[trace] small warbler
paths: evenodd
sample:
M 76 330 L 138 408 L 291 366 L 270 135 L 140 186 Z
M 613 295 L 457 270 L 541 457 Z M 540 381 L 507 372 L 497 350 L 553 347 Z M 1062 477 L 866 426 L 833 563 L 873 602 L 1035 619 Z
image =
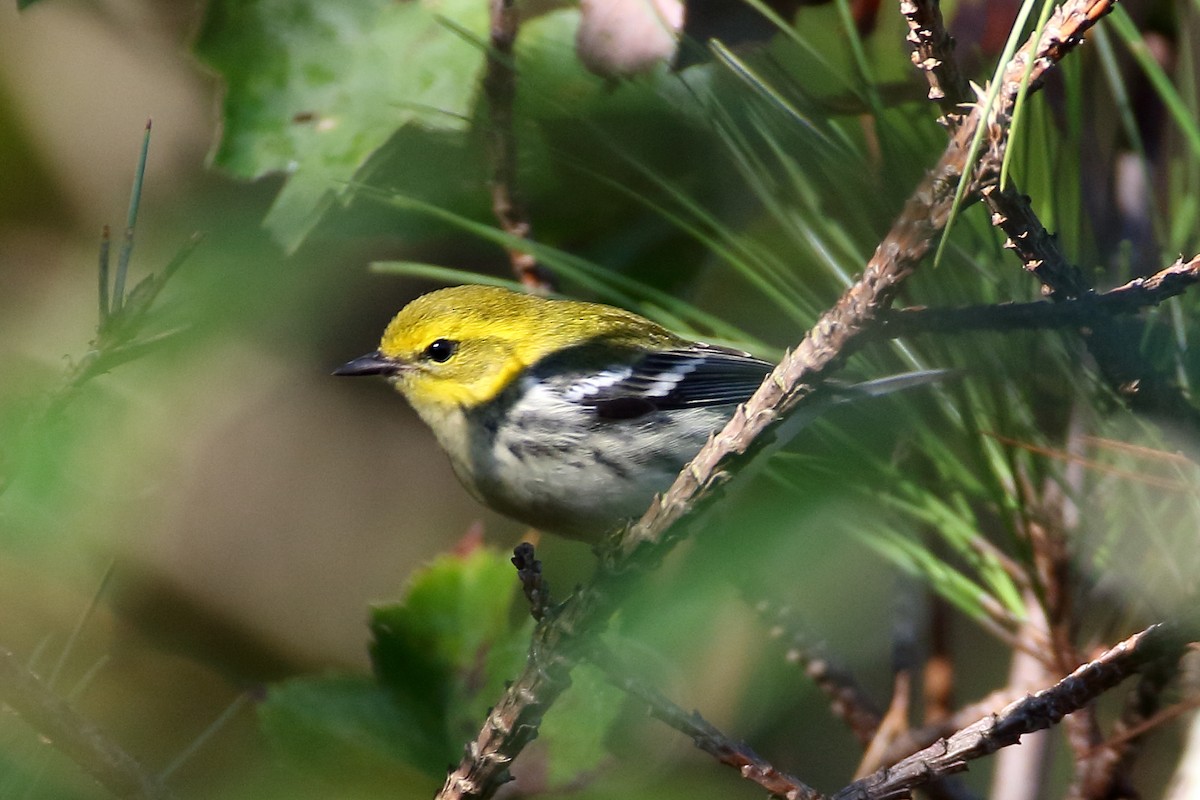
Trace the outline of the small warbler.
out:
M 705 443 L 757 389 L 774 365 L 747 353 L 685 339 L 634 313 L 601 304 L 542 298 L 493 287 L 467 285 L 434 291 L 410 302 L 388 324 L 378 349 L 338 368 L 334 375 L 385 375 L 434 433 L 462 484 L 482 503 L 518 521 L 571 538 L 595 540 L 622 521 L 640 515 Z M 881 394 L 914 382 L 882 387 L 886 380 L 860 386 L 865 394 Z

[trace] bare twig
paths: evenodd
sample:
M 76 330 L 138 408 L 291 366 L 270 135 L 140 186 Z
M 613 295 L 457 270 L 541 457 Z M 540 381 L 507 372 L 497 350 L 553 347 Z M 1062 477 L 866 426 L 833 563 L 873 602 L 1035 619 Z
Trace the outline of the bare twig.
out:
M 930 87 L 928 98 L 938 104 L 943 113 L 943 120 L 949 122 L 964 113 L 962 104 L 972 100 L 969 84 L 959 69 L 954 54 L 954 40 L 946 31 L 940 9 L 940 3 L 935 0 L 901 0 L 900 9 L 910 29 L 906 39 L 914 48 L 911 57 L 915 66 L 924 73 Z
M 1154 369 L 1140 353 L 1141 334 L 1110 319 L 1101 319 L 1082 329 L 1085 342 L 1102 376 L 1135 411 L 1147 412 L 1186 422 L 1193 427 L 1200 427 L 1200 413 L 1170 377 Z M 1078 268 L 1067 261 L 1054 238 L 1041 224 L 1029 205 L 1028 199 L 1012 188 L 1004 190 L 991 187 L 983 192 L 984 201 L 992 212 L 993 223 L 1002 229 L 1008 237 L 1007 245 L 1020 256 L 1026 269 L 1037 277 L 1052 300 L 1059 301 L 1092 296 L 1092 289 Z M 1191 281 L 1186 264 L 1194 264 L 1194 257 L 1189 263 L 1180 262 L 1155 276 L 1171 283 Z M 1128 284 L 1130 300 L 1148 289 L 1138 279 Z
M 603 670 L 608 681 L 647 705 L 650 715 L 690 738 L 697 748 L 713 756 L 718 762 L 737 769 L 742 777 L 757 784 L 775 796 L 795 800 L 818 800 L 822 795 L 798 779 L 776 769 L 744 743 L 731 739 L 696 712 L 688 712 L 672 702 L 655 689 L 634 677 L 618 663 L 614 655 L 601 645 L 597 645 L 589 650 L 588 659 Z
M 901 580 L 893 594 L 892 649 L 893 686 L 889 706 L 878 726 L 874 737 L 867 745 L 855 773 L 855 779 L 869 774 L 882 765 L 878 758 L 891 741 L 909 729 L 910 715 L 915 687 L 915 678 L 920 661 L 917 624 L 918 588 L 913 581 Z
M 1011 704 L 998 713 L 989 715 L 889 768 L 849 785 L 833 795 L 833 800 L 897 800 L 910 794 L 913 789 L 945 776 L 965 770 L 971 761 L 1018 742 L 1021 736 L 1056 724 L 1066 715 L 1078 710 L 1128 677 L 1169 652 L 1182 652 L 1182 644 L 1171 629 L 1157 624 L 1140 632 L 1110 649 L 1049 688 Z
M 1014 188 L 1000 189 L 998 183 L 983 188 L 980 195 L 992 214 L 991 222 L 1008 236 L 1004 245 L 1018 256 L 1027 271 L 1035 276 L 1042 284 L 1046 295 L 1056 301 L 1085 297 L 1092 293 L 1092 289 L 1077 266 L 1069 262 L 1058 246 L 1056 238 L 1043 225 L 1033 210 L 1029 199 Z M 992 166 L 995 176 L 999 175 L 999 160 L 995 160 Z
M 867 746 L 855 772 L 855 778 L 864 776 L 874 771 L 881 765 L 880 756 L 892 741 L 908 730 L 909 714 L 913 689 L 913 674 L 911 669 L 903 669 L 896 672 L 893 677 L 893 691 L 890 705 L 880 722 L 875 737 Z
M 534 619 L 540 622 L 546 615 L 551 602 L 548 582 L 544 580 L 541 561 L 536 559 L 534 546 L 527 542 L 523 542 L 515 548 L 511 561 L 515 567 L 525 595 L 530 605 L 530 612 Z
M 1176 674 L 1181 653 L 1169 652 L 1162 658 L 1148 666 L 1141 674 L 1137 686 L 1127 699 L 1126 707 L 1112 735 L 1083 756 L 1090 767 L 1076 794 L 1083 798 L 1103 798 L 1136 796 L 1136 792 L 1131 791 L 1130 773 L 1142 736 L 1173 714 L 1158 715 L 1163 690 Z M 1189 704 L 1183 703 L 1174 707 L 1175 714 L 1185 710 Z
M 1046 616 L 1051 648 L 1043 657 L 1047 664 L 1063 674 L 1082 661 L 1073 643 L 1074 631 L 1072 627 L 1074 620 L 1071 600 L 1074 587 L 1070 556 L 1067 549 L 1066 532 L 1062 527 L 1056 507 L 1062 500 L 1060 495 L 1053 501 L 1041 504 L 1041 519 L 1028 519 L 1025 524 L 1026 536 L 1029 542 L 1041 592 L 1040 600 Z M 1036 500 L 1029 497 L 1027 508 L 1037 508 Z
M 1140 351 L 1141 335 L 1137 330 L 1131 331 L 1114 320 L 1099 320 L 1093 325 L 1082 329 L 1083 337 L 1103 378 L 1136 411 L 1153 413 L 1184 421 L 1194 427 L 1200 427 L 1200 412 L 1168 376 L 1147 363 Z M 1006 245 L 1017 253 L 1026 269 L 1042 282 L 1045 293 L 1054 301 L 1090 297 L 1094 292 L 1081 270 L 1066 259 L 1053 235 L 1048 232 L 1034 213 L 1027 198 L 1012 185 L 1002 190 L 994 183 L 982 190 L 983 200 L 992 213 L 992 222 L 1007 235 Z M 981 168 L 998 176 L 1004 147 L 994 147 Z M 1177 262 L 1178 270 L 1172 270 L 1162 277 L 1171 281 L 1180 280 L 1184 271 L 1182 263 Z M 1134 297 L 1143 287 L 1131 287 L 1130 297 Z
M 1007 687 L 991 693 L 983 699 L 959 709 L 947 717 L 910 730 L 894 738 L 879 756 L 879 764 L 886 765 L 893 764 L 932 744 L 942 738 L 949 736 L 987 714 L 992 713 L 1010 703 L 1019 699 L 1027 694 L 1027 689 L 1013 687 Z
M 1151 276 L 1136 279 L 1103 293 L 1092 293 L 1059 302 L 1008 303 L 960 308 L 913 308 L 887 311 L 881 315 L 879 329 L 870 335 L 882 338 L 896 338 L 926 333 L 963 332 L 977 330 L 1002 331 L 1024 329 L 1044 329 L 1066 327 L 1090 327 L 1106 323 L 1115 315 L 1135 313 L 1147 307 L 1155 306 L 1186 291 L 1190 286 L 1200 283 L 1200 254 L 1185 261 L 1181 259 Z
M 1065 674 L 1083 661 L 1074 643 L 1076 622 L 1073 601 L 1076 585 L 1067 539 L 1077 517 L 1068 498 L 1068 490 L 1054 478 L 1046 478 L 1040 491 L 1023 469 L 1017 471 L 1017 485 L 1023 511 L 1020 527 L 1028 543 L 1037 581 L 1038 593 L 1027 593 L 1029 626 L 1046 630 L 1050 646 L 1041 654 L 1044 670 L 1053 675 Z M 1074 753 L 1074 779 L 1068 796 L 1076 800 L 1091 797 L 1079 792 L 1092 783 L 1091 777 L 1101 758 L 1089 755 L 1103 738 L 1093 708 L 1088 707 L 1070 716 L 1064 724 L 1068 741 Z M 1073 484 L 1083 477 L 1077 463 L 1071 463 L 1065 473 L 1066 480 Z M 1068 434 L 1069 446 L 1073 446 L 1074 437 Z
M 95 724 L 81 716 L 47 687 L 40 679 L 21 664 L 14 654 L 0 647 L 0 702 L 12 708 L 42 737 L 117 797 L 163 799 L 174 797 L 169 790 Z
M 503 230 L 513 236 L 527 240 L 531 232 L 531 224 L 518 189 L 518 155 L 513 110 L 516 94 L 516 76 L 513 51 L 520 24 L 519 15 L 514 0 L 490 0 L 490 43 L 483 84 L 489 115 L 487 137 L 488 151 L 492 169 L 491 184 L 493 211 Z M 555 290 L 554 282 L 549 272 L 530 254 L 510 247 L 508 253 L 514 274 L 529 291 L 539 294 L 547 294 Z
M 1066 428 L 1065 445 L 1074 457 L 1066 462 L 1065 468 L 1043 479 L 1041 491 L 1035 494 L 1023 478 L 1020 483 L 1026 495 L 1024 528 L 1031 550 L 1032 559 L 1040 592 L 1034 601 L 1040 603 L 1051 645 L 1046 655 L 1047 666 L 1056 674 L 1064 674 L 1084 661 L 1075 641 L 1079 621 L 1075 611 L 1075 598 L 1079 583 L 1069 544 L 1079 524 L 1079 511 L 1072 498 L 1082 496 L 1086 471 L 1078 458 L 1083 435 L 1078 413 L 1071 413 Z M 1097 752 L 1095 748 L 1104 739 L 1095 707 L 1089 706 L 1070 716 L 1064 723 L 1067 739 L 1073 751 L 1074 778 L 1066 796 L 1072 800 L 1100 800 L 1108 794 L 1095 794 L 1095 787 L 1108 784 L 1104 776 L 1111 775 L 1111 751 Z
M 1107 747 L 1122 746 L 1131 741 L 1143 736 L 1154 729 L 1182 715 L 1200 707 L 1200 695 L 1194 695 L 1179 702 L 1173 704 L 1148 717 L 1135 725 L 1129 726 L 1122 725 L 1122 730 L 1115 733 L 1103 744 Z
M 646 683 L 634 677 L 611 650 L 598 640 L 592 640 L 587 647 L 586 658 L 603 672 L 610 683 L 646 704 L 649 714 L 692 739 L 697 748 L 713 756 L 719 762 L 736 768 L 743 777 L 756 783 L 775 795 L 793 800 L 815 800 L 820 796 L 798 779 L 777 770 L 748 746 L 725 735 L 695 711 L 688 713 Z M 542 620 L 548 612 L 551 602 L 547 584 L 543 577 L 541 561 L 536 559 L 533 545 L 526 542 L 516 546 L 512 559 L 535 619 Z

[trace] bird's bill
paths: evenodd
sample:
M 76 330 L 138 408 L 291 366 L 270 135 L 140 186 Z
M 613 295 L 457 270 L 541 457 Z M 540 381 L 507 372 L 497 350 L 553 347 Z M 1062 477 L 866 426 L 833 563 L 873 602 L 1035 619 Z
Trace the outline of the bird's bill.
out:
M 375 351 L 348 362 L 334 370 L 332 374 L 336 376 L 357 376 L 380 375 L 391 376 L 400 372 L 406 367 L 403 363 L 386 356 L 379 351 Z

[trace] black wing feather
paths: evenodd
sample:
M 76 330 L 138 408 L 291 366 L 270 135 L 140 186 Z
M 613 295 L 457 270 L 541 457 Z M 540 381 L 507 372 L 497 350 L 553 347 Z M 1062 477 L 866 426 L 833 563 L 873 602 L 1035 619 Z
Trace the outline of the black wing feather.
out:
M 772 368 L 772 364 L 742 352 L 714 346 L 698 344 L 690 347 L 646 354 L 625 372 L 610 374 L 611 379 L 576 386 L 577 398 L 581 403 L 595 408 L 600 417 L 615 419 L 631 419 L 651 411 L 731 405 L 748 400 Z

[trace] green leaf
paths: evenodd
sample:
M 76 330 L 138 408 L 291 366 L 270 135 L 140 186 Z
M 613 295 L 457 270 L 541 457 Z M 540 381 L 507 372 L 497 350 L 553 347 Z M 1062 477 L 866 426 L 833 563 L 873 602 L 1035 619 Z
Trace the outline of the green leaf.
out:
M 404 786 L 422 777 L 413 768 L 414 764 L 433 781 L 440 776 L 449 760 L 442 735 L 429 730 L 393 695 L 367 676 L 341 676 L 296 679 L 272 686 L 265 701 L 258 708 L 260 725 L 272 747 L 283 757 L 310 772 L 340 781 L 370 775 L 372 780 Z
M 438 718 L 447 734 L 449 753 L 456 756 L 461 743 L 475 736 L 488 710 L 503 691 L 505 681 L 514 678 L 524 662 L 533 621 L 527 620 L 515 630 L 509 622 L 517 594 L 511 564 L 494 550 L 478 549 L 464 556 L 450 555 L 441 557 L 414 576 L 403 602 L 374 609 L 372 620 L 375 642 L 372 651 L 378 678 L 406 708 L 415 709 L 426 726 Z M 548 713 L 539 737 L 549 752 L 550 780 L 563 784 L 596 767 L 607 752 L 603 743 L 620 708 L 621 693 L 592 668 L 580 668 L 573 675 L 572 689 Z
M 212 156 L 215 165 L 237 176 L 251 179 L 280 171 L 290 175 L 265 221 L 279 242 L 294 250 L 333 202 L 347 194 L 351 179 L 398 129 L 406 125 L 461 131 L 475 94 L 476 76 L 484 57 L 479 49 L 450 28 L 451 24 L 470 31 L 486 31 L 486 4 L 465 0 L 390 2 L 386 0 L 360 0 L 354 3 L 326 3 L 319 0 L 217 0 L 210 4 L 196 47 L 197 55 L 226 81 L 221 139 Z
M 501 693 L 504 681 L 513 677 L 522 664 L 532 621 L 516 627 L 508 622 L 516 586 L 511 564 L 497 551 L 480 548 L 467 554 L 443 555 L 414 575 L 402 602 L 374 608 L 371 623 L 376 676 L 330 676 L 297 679 L 273 686 L 260 712 L 261 726 L 276 749 L 321 775 L 339 780 L 345 774 L 412 771 L 412 766 L 431 776 L 441 775 L 446 765 L 458 759 L 463 741 L 475 735 L 489 705 Z
M 382 261 L 370 263 L 369 269 L 375 273 L 412 277 L 450 285 L 471 283 L 481 285 L 496 286 L 516 291 L 524 291 L 523 285 L 517 280 L 479 273 L 472 270 L 407 261 Z
M 480 548 L 466 555 L 443 555 L 414 576 L 403 602 L 375 607 L 370 624 L 374 638 L 371 650 L 378 680 L 431 725 L 439 725 L 455 748 L 464 731 L 473 736 L 488 705 L 499 695 L 505 680 L 513 678 L 522 664 L 531 621 L 514 630 L 509 621 L 516 588 L 514 573 L 509 561 L 494 550 Z

